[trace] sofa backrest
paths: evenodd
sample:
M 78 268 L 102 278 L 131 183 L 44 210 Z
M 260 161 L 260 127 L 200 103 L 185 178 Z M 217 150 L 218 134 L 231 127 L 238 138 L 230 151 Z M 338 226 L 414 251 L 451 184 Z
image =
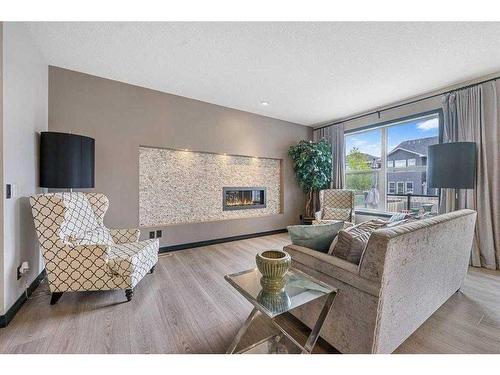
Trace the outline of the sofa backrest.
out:
M 103 194 L 98 193 L 67 192 L 53 193 L 35 195 L 29 198 L 32 209 L 36 231 L 42 248 L 53 248 L 57 242 L 62 242 L 56 246 L 63 246 L 64 239 L 68 236 L 77 233 L 91 231 L 97 226 L 102 226 L 104 216 L 108 208 L 109 204 L 108 198 Z
M 347 221 L 352 222 L 354 221 L 353 217 L 354 215 L 354 193 L 352 190 L 338 189 L 323 189 L 319 193 L 320 208 L 322 212 L 322 218 L 329 219 L 338 219 L 345 220 L 342 216 L 344 215 L 336 213 L 335 215 L 341 215 L 338 217 L 326 217 L 324 216 L 329 209 L 348 210 L 346 218 Z
M 459 289 L 466 275 L 475 230 L 476 212 L 471 210 L 461 210 L 409 223 L 395 227 L 378 230 L 372 234 L 360 263 L 360 276 L 381 282 L 376 328 L 374 336 L 373 353 L 391 353 L 427 319 L 454 293 Z
M 337 208 L 354 209 L 354 192 L 350 190 L 338 189 L 325 189 L 320 191 L 319 195 L 320 205 L 321 208 L 328 207 Z

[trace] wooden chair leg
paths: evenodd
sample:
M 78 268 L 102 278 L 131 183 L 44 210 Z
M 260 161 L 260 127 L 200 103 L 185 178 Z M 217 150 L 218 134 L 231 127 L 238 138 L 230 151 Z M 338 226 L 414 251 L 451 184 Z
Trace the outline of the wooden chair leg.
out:
M 125 296 L 126 294 L 127 301 L 131 301 L 131 300 L 133 296 L 133 289 L 126 289 L 125 292 Z
M 56 304 L 63 294 L 63 292 L 53 292 L 51 298 L 50 305 L 52 305 Z

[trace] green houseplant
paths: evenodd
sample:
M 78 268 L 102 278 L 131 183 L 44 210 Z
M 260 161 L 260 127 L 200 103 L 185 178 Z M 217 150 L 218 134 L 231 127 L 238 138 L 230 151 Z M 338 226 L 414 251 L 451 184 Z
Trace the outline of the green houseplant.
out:
M 288 153 L 293 161 L 293 166 L 298 183 L 301 188 L 307 196 L 306 203 L 305 212 L 308 217 L 314 216 L 314 209 L 313 205 L 315 192 L 329 187 L 331 178 L 332 162 L 332 157 L 331 146 L 324 138 L 318 142 L 306 141 L 301 141 L 296 145 L 290 147 Z

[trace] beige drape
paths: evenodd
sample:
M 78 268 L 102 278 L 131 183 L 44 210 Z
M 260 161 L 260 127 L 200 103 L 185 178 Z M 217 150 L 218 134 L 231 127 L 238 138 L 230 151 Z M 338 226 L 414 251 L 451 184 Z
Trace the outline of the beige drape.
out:
M 441 212 L 447 212 L 463 208 L 472 208 L 478 212 L 475 236 L 470 264 L 491 269 L 500 269 L 500 172 L 500 162 L 498 149 L 500 142 L 499 120 L 500 98 L 497 94 L 499 89 L 498 84 L 494 81 L 450 93 L 443 96 L 443 111 L 444 117 L 443 142 L 472 141 L 476 143 L 477 155 L 476 188 L 458 191 L 458 207 L 454 202 L 455 189 L 442 189 L 440 207 Z
M 331 188 L 338 189 L 343 189 L 345 184 L 344 180 L 345 158 L 344 131 L 344 124 L 338 124 L 318 129 L 313 131 L 313 138 L 315 142 L 325 138 L 332 146 L 332 165 Z

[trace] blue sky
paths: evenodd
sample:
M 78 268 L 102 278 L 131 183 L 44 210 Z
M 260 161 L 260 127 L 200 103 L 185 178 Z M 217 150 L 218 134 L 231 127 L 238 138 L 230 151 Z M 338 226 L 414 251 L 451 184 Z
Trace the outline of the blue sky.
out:
M 390 151 L 400 143 L 406 140 L 438 136 L 438 132 L 439 122 L 437 117 L 421 119 L 405 123 L 397 126 L 393 126 L 388 129 L 388 150 Z M 357 147 L 361 152 L 380 157 L 381 153 L 381 130 L 379 129 L 372 130 L 346 136 L 346 155 L 353 147 Z

